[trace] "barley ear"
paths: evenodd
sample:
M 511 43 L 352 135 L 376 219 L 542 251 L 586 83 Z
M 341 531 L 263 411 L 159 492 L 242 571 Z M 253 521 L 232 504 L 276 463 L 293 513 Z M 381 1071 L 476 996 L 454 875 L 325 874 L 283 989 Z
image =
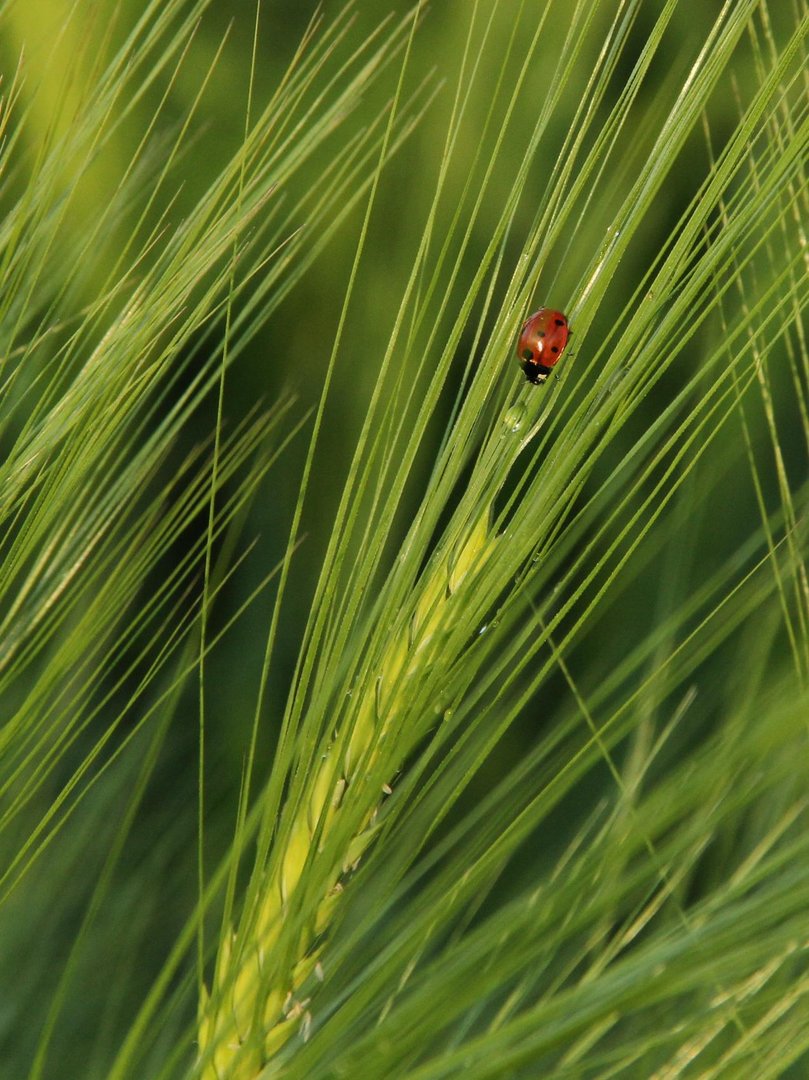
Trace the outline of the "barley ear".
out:
M 211 994 L 202 999 L 197 1033 L 204 1080 L 253 1080 L 298 1028 L 295 1021 L 306 1017 L 307 1002 L 301 999 L 301 988 L 317 968 L 321 947 L 312 947 L 327 934 L 344 887 L 339 878 L 355 869 L 374 837 L 379 806 L 372 807 L 364 826 L 346 848 L 332 885 L 318 905 L 310 927 L 295 944 L 296 960 L 287 986 L 268 986 L 262 970 L 278 943 L 283 923 L 309 859 L 316 857 L 326 841 L 354 780 L 377 763 L 383 738 L 390 731 L 407 698 L 403 687 L 425 669 L 427 646 L 447 629 L 447 602 L 474 568 L 479 570 L 494 549 L 488 508 L 464 534 L 449 556 L 427 570 L 417 584 L 413 612 L 406 629 L 395 632 L 383 654 L 379 678 L 358 700 L 350 731 L 342 742 L 338 738 L 323 758 L 310 783 L 309 797 L 289 829 L 285 849 L 264 889 L 258 916 L 245 932 L 252 940 L 240 942 L 235 934 L 228 935 L 219 950 Z

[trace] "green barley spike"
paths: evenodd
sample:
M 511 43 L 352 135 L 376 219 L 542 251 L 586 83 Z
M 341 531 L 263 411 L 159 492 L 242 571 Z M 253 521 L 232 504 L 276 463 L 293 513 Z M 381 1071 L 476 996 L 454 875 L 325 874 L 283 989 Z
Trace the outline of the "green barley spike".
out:
M 359 762 L 368 771 L 377 759 L 379 744 L 399 710 L 398 701 L 404 684 L 419 676 L 425 663 L 425 648 L 443 628 L 447 602 L 473 568 L 480 568 L 490 553 L 492 540 L 489 510 L 481 515 L 458 546 L 452 558 L 437 565 L 418 585 L 418 594 L 409 628 L 392 636 L 380 666 L 381 679 L 362 697 L 341 760 L 333 753 L 326 753 L 311 783 L 309 796 L 289 831 L 286 848 L 274 874 L 266 883 L 258 915 L 248 932 L 250 940 L 240 941 L 235 933 L 227 936 L 217 958 L 212 991 L 201 1003 L 198 1037 L 203 1080 L 253 1080 L 294 1033 L 306 1011 L 306 1003 L 299 998 L 302 985 L 316 969 L 320 950 L 313 947 L 314 939 L 327 931 L 343 888 L 337 878 L 318 906 L 311 930 L 299 940 L 295 965 L 289 985 L 268 987 L 262 973 L 266 960 L 278 943 L 281 929 L 319 829 L 321 847 L 340 812 L 343 794 L 353 781 Z M 341 860 L 343 873 L 355 868 L 374 835 L 375 809 L 361 832 L 352 841 Z

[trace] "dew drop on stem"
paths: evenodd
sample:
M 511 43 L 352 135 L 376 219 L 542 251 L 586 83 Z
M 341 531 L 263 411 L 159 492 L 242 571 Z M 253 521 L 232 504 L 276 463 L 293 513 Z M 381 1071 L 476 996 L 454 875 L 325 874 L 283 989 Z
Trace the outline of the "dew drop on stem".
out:
M 503 415 L 503 423 L 507 432 L 518 432 L 522 426 L 525 416 L 525 404 L 518 402 L 509 407 Z

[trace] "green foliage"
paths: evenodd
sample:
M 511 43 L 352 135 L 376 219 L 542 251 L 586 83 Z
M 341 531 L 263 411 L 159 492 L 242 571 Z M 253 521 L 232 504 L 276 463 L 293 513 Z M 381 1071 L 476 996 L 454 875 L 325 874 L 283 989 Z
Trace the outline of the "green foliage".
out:
M 0 607 L 1 967 L 7 974 L 0 1055 L 9 1076 L 269 1078 L 803 1076 L 809 1063 L 806 1023 L 809 580 L 806 575 L 809 354 L 805 337 L 808 107 L 806 2 L 634 0 L 416 6 L 394 17 L 386 2 L 346 4 L 334 15 L 256 4 L 235 17 L 218 0 L 123 4 L 107 22 L 82 0 L 53 10 L 49 46 L 18 55 L 32 33 L 24 4 L 3 6 L 2 426 Z M 541 389 L 523 382 L 512 350 L 523 318 L 540 305 L 564 309 L 574 333 L 554 378 Z

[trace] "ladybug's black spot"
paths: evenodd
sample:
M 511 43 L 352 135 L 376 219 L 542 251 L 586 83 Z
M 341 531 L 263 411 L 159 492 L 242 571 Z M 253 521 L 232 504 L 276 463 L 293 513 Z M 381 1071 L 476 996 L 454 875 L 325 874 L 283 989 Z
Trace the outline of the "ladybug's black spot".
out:
M 564 320 L 560 319 L 555 319 L 555 324 L 558 326 L 564 326 L 565 324 Z
M 532 350 L 525 348 L 522 354 L 523 358 L 527 361 L 531 361 L 535 358 Z
M 540 330 L 539 332 L 538 330 L 538 338 L 544 338 L 545 334 L 545 332 Z
M 554 353 L 558 353 L 558 347 L 552 345 L 551 350 Z

